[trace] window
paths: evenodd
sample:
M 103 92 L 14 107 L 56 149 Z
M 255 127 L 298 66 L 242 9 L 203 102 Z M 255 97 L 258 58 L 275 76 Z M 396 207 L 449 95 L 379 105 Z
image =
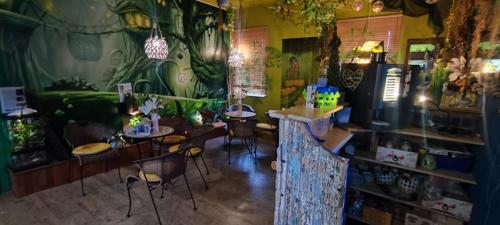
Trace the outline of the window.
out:
M 402 14 L 394 15 L 354 19 L 342 20 L 338 20 L 338 33 L 339 37 L 342 42 L 340 48 L 341 57 L 344 62 L 349 61 L 355 56 L 352 53 L 355 48 L 363 45 L 367 41 L 384 41 L 384 50 L 393 56 L 399 52 L 399 43 L 402 18 Z
M 243 29 L 234 31 L 233 36 L 233 46 L 240 49 L 244 56 L 244 62 L 243 67 L 232 70 L 230 75 L 233 91 L 237 92 L 241 89 L 245 90 L 247 96 L 262 97 L 266 96 L 266 69 L 265 65 L 266 57 L 266 49 L 268 42 L 268 31 L 266 27 Z

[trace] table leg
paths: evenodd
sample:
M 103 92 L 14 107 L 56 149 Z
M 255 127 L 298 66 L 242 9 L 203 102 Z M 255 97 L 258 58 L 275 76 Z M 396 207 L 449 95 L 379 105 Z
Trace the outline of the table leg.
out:
M 137 148 L 139 152 L 140 159 L 142 159 L 142 149 L 140 143 L 141 142 L 137 143 L 136 144 Z

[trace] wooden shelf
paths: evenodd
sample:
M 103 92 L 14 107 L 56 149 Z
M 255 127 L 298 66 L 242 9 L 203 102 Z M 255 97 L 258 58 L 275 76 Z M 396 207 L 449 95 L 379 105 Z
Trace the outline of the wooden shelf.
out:
M 416 172 L 429 175 L 440 177 L 461 182 L 476 185 L 477 183 L 471 173 L 464 173 L 448 170 L 440 169 L 432 170 L 427 170 L 419 167 L 415 168 L 412 168 L 392 163 L 375 160 L 375 155 L 371 153 L 357 151 L 354 159 L 365 161 L 378 164 L 392 167 Z
M 428 208 L 423 206 L 419 204 L 415 201 L 407 201 L 396 198 L 388 195 L 384 192 L 381 190 L 379 186 L 373 183 L 365 185 L 360 186 L 356 186 L 352 185 L 349 187 L 353 190 L 361 191 L 362 192 L 382 198 L 396 202 L 410 206 L 433 212 L 439 214 L 443 215 L 463 221 L 467 222 L 470 220 L 469 219 L 456 216 L 448 213 L 433 209 Z
M 336 153 L 352 138 L 353 134 L 353 133 L 350 132 L 339 128 L 334 128 L 330 130 L 329 130 L 327 134 L 323 137 L 321 139 L 325 140 L 325 141 L 321 143 L 323 147 L 335 153 Z
M 468 144 L 483 146 L 485 145 L 484 141 L 478 137 L 462 136 L 457 136 L 446 134 L 435 132 L 435 131 L 418 128 L 404 128 L 400 129 L 390 130 L 379 131 L 384 132 L 403 135 L 418 137 L 431 139 L 438 140 L 454 142 Z
M 475 114 L 479 117 L 482 113 L 480 109 L 481 108 L 473 107 L 466 107 L 462 108 L 456 107 L 440 107 L 440 109 L 437 109 L 435 106 L 427 105 L 425 107 L 421 105 L 414 105 L 415 109 L 422 110 L 425 108 L 425 109 L 433 111 L 439 111 L 452 113 L 469 114 Z
M 274 118 L 284 119 L 287 118 L 295 120 L 309 123 L 319 119 L 329 118 L 332 114 L 339 111 L 343 109 L 343 105 L 338 105 L 337 107 L 330 109 L 321 109 L 317 108 L 311 109 L 307 108 L 304 106 L 298 106 L 276 111 L 270 112 L 270 116 Z

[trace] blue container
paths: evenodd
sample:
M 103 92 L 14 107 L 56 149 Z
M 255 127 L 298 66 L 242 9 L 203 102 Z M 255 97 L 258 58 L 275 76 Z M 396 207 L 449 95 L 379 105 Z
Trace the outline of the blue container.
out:
M 463 157 L 458 156 L 458 157 L 451 155 L 452 156 L 444 155 L 435 155 L 436 157 L 437 167 L 441 169 L 445 169 L 450 170 L 461 172 L 470 172 L 472 168 L 473 161 L 472 157 Z

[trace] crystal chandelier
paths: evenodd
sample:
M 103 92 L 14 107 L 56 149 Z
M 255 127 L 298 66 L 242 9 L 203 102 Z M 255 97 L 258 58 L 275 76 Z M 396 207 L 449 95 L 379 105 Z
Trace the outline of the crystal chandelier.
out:
M 229 57 L 228 58 L 228 63 L 230 67 L 232 67 L 239 68 L 243 66 L 244 58 L 244 56 L 238 48 L 233 48 L 230 53 Z
M 146 39 L 144 47 L 145 51 L 146 54 L 148 58 L 153 59 L 165 60 L 168 56 L 168 45 L 164 37 L 162 36 L 161 31 L 156 21 L 155 23 L 154 21 L 150 37 Z

